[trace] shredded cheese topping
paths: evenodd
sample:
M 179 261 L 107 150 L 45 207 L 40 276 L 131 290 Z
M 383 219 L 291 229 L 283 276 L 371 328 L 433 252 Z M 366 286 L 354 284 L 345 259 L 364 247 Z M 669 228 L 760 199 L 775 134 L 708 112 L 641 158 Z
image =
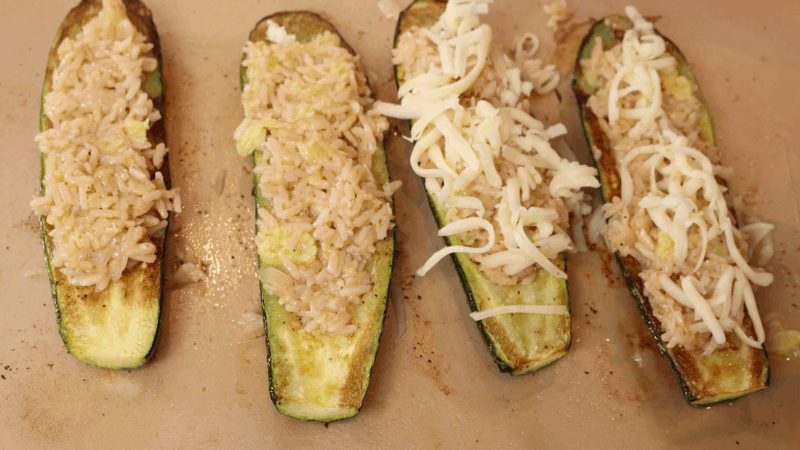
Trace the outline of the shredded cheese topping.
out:
M 559 214 L 555 207 L 523 207 L 536 190 L 573 207 L 580 204 L 584 187 L 599 187 L 595 169 L 562 158 L 548 142 L 567 133 L 562 123 L 548 127 L 518 106 L 521 97 L 553 90 L 560 79 L 553 66 L 541 67 L 541 61 L 532 59 L 539 46 L 537 37 L 529 33 L 517 42 L 517 62 L 492 47 L 492 28 L 481 23 L 478 16 L 487 12 L 490 1 L 458 0 L 449 2 L 444 13 L 436 24 L 422 32 L 438 49 L 438 64 L 432 64 L 428 71 L 406 81 L 399 89 L 400 106 L 377 102 L 375 109 L 387 116 L 414 120 L 410 139 L 416 142 L 410 158 L 412 169 L 425 179 L 426 188 L 439 204 L 451 210 L 472 211 L 467 217 L 456 217 L 438 231 L 441 237 L 485 229 L 485 245 L 478 247 L 463 245 L 446 247 L 436 252 L 416 273 L 421 277 L 449 253 L 469 253 L 479 256 L 482 269 L 500 269 L 509 277 L 535 265 L 560 278 L 566 278 L 566 274 L 551 262 L 560 252 L 573 249 L 570 237 L 558 226 Z M 498 72 L 500 98 L 484 99 L 465 96 L 489 65 Z M 476 195 L 467 195 L 468 189 L 478 183 L 485 183 L 498 193 L 491 206 Z M 516 166 L 515 176 L 501 177 L 499 166 L 510 162 Z M 491 221 L 484 218 L 491 207 L 495 210 Z
M 671 70 L 677 62 L 666 53 L 666 41 L 654 32 L 653 24 L 644 19 L 635 8 L 629 6 L 624 10 L 633 23 L 633 28 L 626 31 L 622 43 L 622 57 L 610 85 L 608 97 L 608 124 L 613 130 L 621 118 L 632 120 L 634 125 L 625 133 L 629 139 L 649 138 L 653 144 L 636 146 L 619 160 L 621 191 L 620 205 L 611 205 L 616 214 L 629 207 L 636 197 L 638 207 L 644 210 L 659 231 L 659 248 L 670 256 L 675 267 L 680 268 L 693 260 L 693 264 L 681 270 L 675 281 L 668 271 L 656 276 L 664 293 L 694 313 L 694 322 L 687 326 L 692 333 L 710 333 L 712 337 L 704 349 L 707 355 L 727 342 L 726 332 L 734 332 L 749 346 L 760 347 L 765 340 L 764 329 L 756 306 L 751 283 L 764 287 L 772 283 L 773 276 L 750 266 L 741 253 L 735 239 L 738 233 L 728 212 L 728 206 L 723 195 L 727 188 L 717 183 L 716 176 L 727 173 L 724 169 L 713 164 L 703 152 L 689 146 L 687 138 L 673 129 L 663 107 L 661 69 Z M 712 246 L 722 248 L 732 262 L 720 275 L 712 292 L 708 292 L 708 282 L 694 276 L 708 261 Z M 649 182 L 644 192 L 635 192 L 632 166 L 635 162 L 649 169 Z M 756 338 L 747 336 L 742 327 L 743 314 L 738 314 L 743 305 L 755 328 Z M 692 256 L 692 229 L 699 231 L 700 255 Z M 625 107 L 625 97 L 636 93 L 641 94 L 633 107 Z M 668 346 L 676 346 L 676 341 L 670 340 Z

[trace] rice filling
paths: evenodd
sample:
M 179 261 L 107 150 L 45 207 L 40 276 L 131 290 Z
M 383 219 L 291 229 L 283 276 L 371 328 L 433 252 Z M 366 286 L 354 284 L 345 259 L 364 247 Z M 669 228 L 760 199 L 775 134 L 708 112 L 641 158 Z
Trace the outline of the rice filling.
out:
M 310 42 L 302 44 L 277 24 L 271 23 L 266 37 L 273 42 L 247 42 L 243 64 L 248 80 L 241 95 L 246 116 L 234 135 L 239 153 L 244 156 L 255 151 L 257 188 L 268 206 L 258 209 L 256 242 L 262 269 L 260 275 L 262 284 L 299 323 L 301 328 L 311 334 L 350 335 L 357 331 L 354 315 L 374 285 L 368 265 L 376 252 L 376 243 L 387 238 L 393 226 L 393 213 L 388 196 L 400 186 L 397 182 L 379 187 L 372 172 L 373 154 L 378 150 L 388 125 L 387 120 L 368 108 L 371 103 L 370 92 L 363 74 L 357 67 L 358 59 L 341 46 L 337 35 L 327 32 Z
M 124 271 L 139 264 L 154 263 L 158 257 L 153 237 L 166 228 L 169 211 L 180 212 L 180 199 L 177 189 L 167 189 L 161 169 L 168 149 L 161 143 L 154 146 L 148 136 L 149 128 L 162 117 L 141 85 L 145 75 L 157 69 L 157 61 L 150 55 L 153 47 L 130 21 L 120 0 L 104 0 L 100 14 L 86 23 L 75 38 L 65 38 L 57 49 L 58 64 L 53 73 L 51 89 L 44 97 L 44 114 L 53 126 L 36 136 L 40 151 L 45 155 L 42 193 L 31 202 L 34 213 L 44 217 L 53 243 L 50 255 L 52 267 L 66 275 L 69 283 L 79 286 L 95 286 L 97 291 L 103 291 L 109 283 L 120 279 Z

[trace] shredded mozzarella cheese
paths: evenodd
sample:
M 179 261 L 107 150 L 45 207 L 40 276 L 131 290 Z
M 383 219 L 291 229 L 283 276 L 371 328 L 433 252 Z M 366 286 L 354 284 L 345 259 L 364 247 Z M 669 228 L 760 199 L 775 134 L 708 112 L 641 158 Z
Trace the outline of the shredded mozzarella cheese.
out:
M 521 202 L 529 199 L 533 190 L 545 181 L 542 175 L 545 170 L 550 175 L 549 192 L 552 197 L 564 199 L 567 204 L 578 205 L 583 194 L 579 191 L 585 187 L 599 187 L 595 169 L 561 158 L 548 141 L 566 134 L 566 127 L 559 123 L 546 129 L 542 123 L 523 110 L 515 107 L 522 95 L 553 89 L 559 78 L 554 66 L 525 67 L 539 47 L 537 37 L 527 33 L 517 44 L 516 62 L 491 49 L 492 31 L 488 25 L 481 24 L 478 15 L 487 13 L 489 0 L 463 0 L 449 2 L 440 20 L 424 33 L 437 47 L 441 65 L 404 82 L 398 92 L 400 106 L 377 102 L 375 108 L 384 115 L 415 120 L 410 139 L 416 142 L 411 155 L 411 168 L 425 179 L 426 188 L 440 203 L 449 208 L 466 208 L 475 210 L 474 216 L 455 220 L 440 230 L 441 237 L 482 229 L 486 231 L 490 240 L 482 247 L 452 246 L 439 250 L 416 273 L 423 276 L 444 256 L 454 253 L 489 254 L 480 260 L 483 267 L 500 269 L 510 277 L 533 265 L 537 265 L 557 277 L 566 278 L 566 274 L 551 262 L 561 252 L 572 249 L 572 242 L 566 234 L 557 229 L 558 214 L 554 208 L 525 208 Z M 493 223 L 483 218 L 487 207 L 479 198 L 459 194 L 481 176 L 492 188 L 502 189 L 502 197 L 496 207 L 500 234 L 497 238 L 505 248 L 490 254 L 496 239 Z M 490 57 L 501 86 L 499 108 L 484 99 L 470 104 L 459 97 L 470 88 L 485 68 Z M 516 176 L 502 181 L 494 160 L 503 157 L 519 165 Z M 420 163 L 425 155 L 436 168 L 423 168 Z M 545 77 L 535 82 L 531 81 L 531 71 Z M 510 133 L 510 139 L 504 139 L 501 133 Z
M 677 283 L 665 274 L 658 275 L 658 280 L 664 292 L 683 306 L 693 311 L 698 322 L 689 326 L 691 332 L 711 332 L 712 340 L 704 349 L 707 355 L 727 342 L 725 332 L 733 332 L 749 345 L 760 348 L 765 336 L 750 283 L 767 287 L 773 280 L 773 275 L 752 268 L 741 254 L 735 240 L 733 223 L 723 194 L 726 189 L 718 184 L 714 175 L 730 173 L 715 165 L 700 151 L 687 145 L 687 138 L 671 130 L 662 107 L 662 86 L 658 69 L 671 68 L 676 61 L 666 54 L 665 40 L 655 33 L 653 25 L 642 17 L 635 8 L 629 6 L 625 10 L 634 27 L 626 31 L 622 43 L 622 63 L 611 80 L 608 98 L 608 121 L 612 129 L 620 118 L 636 120 L 635 124 L 626 134 L 635 140 L 646 133 L 659 143 L 635 147 L 619 161 L 621 207 L 627 208 L 634 198 L 634 183 L 631 173 L 631 163 L 643 160 L 650 170 L 649 191 L 636 195 L 641 198 L 637 206 L 645 210 L 656 227 L 667 236 L 672 245 L 671 256 L 675 265 L 680 266 L 688 260 L 690 251 L 689 231 L 696 226 L 701 236 L 701 250 L 691 273 L 697 272 L 705 261 L 710 243 L 718 238 L 723 239 L 727 252 L 735 264 L 722 273 L 710 298 L 701 290 L 703 283 L 692 275 L 681 274 Z M 756 340 L 745 335 L 740 318 L 737 322 L 731 318 L 744 305 L 756 331 Z M 754 234 L 754 246 L 764 239 L 772 226 L 755 223 L 749 230 Z M 642 96 L 633 109 L 621 106 L 623 98 L 637 92 Z

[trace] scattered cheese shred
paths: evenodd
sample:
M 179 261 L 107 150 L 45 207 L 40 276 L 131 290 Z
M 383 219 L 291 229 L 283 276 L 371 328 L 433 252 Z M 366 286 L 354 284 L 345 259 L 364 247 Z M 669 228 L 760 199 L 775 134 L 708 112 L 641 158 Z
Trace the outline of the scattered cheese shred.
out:
M 384 17 L 388 19 L 396 19 L 401 11 L 402 9 L 395 1 L 391 0 L 378 0 L 378 7 Z
M 543 314 L 560 315 L 565 315 L 569 314 L 569 311 L 565 305 L 508 305 L 506 306 L 501 306 L 481 311 L 471 313 L 470 316 L 473 320 L 478 321 L 484 320 L 488 318 L 504 314 L 521 313 Z
M 545 13 L 549 15 L 547 26 L 553 29 L 554 32 L 557 32 L 561 23 L 567 21 L 572 17 L 573 13 L 566 0 L 555 0 L 550 4 L 543 6 Z

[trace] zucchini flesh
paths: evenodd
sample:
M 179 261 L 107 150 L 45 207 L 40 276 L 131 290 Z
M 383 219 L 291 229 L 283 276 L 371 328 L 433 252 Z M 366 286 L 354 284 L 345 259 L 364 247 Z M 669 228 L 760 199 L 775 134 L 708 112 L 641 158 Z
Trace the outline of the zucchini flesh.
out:
M 727 334 L 731 346 L 724 350 L 718 350 L 707 356 L 702 356 L 702 350 L 688 351 L 682 347 L 667 348 L 661 339 L 661 323 L 654 315 L 649 301 L 644 293 L 644 286 L 639 276 L 642 267 L 637 260 L 631 256 L 624 257 L 616 252 L 615 257 L 643 318 L 659 349 L 669 365 L 687 402 L 693 405 L 706 405 L 731 400 L 765 388 L 769 383 L 769 364 L 764 346 L 760 349 L 751 347 L 742 342 L 733 332 Z M 592 78 L 585 75 L 580 64 L 581 59 L 589 58 L 597 37 L 601 38 L 604 51 L 621 42 L 625 27 L 630 28 L 630 22 L 622 16 L 612 16 L 595 23 L 581 44 L 574 71 L 573 86 L 580 110 L 585 135 L 600 177 L 604 202 L 609 202 L 616 196 L 620 196 L 621 189 L 616 160 L 613 155 L 609 140 L 600 129 L 598 119 L 586 103 L 597 87 L 592 85 Z M 685 76 L 695 88 L 695 94 L 700 103 L 699 120 L 702 128 L 700 135 L 702 139 L 716 148 L 714 132 L 709 112 L 688 62 L 675 44 L 662 35 L 665 40 L 668 54 L 676 59 L 679 74 Z M 754 333 L 752 324 L 746 316 L 744 327 L 748 335 Z M 596 154 L 600 155 L 600 159 L 595 159 Z
M 535 371 L 552 363 L 567 354 L 571 341 L 570 316 L 561 314 L 502 314 L 477 322 L 478 327 L 500 371 L 518 375 Z M 490 283 L 468 254 L 457 253 L 451 255 L 472 311 L 479 311 L 510 304 L 524 304 L 535 298 L 537 304 L 569 306 L 567 280 L 558 278 L 541 269 L 537 271 L 534 281 L 530 285 L 507 286 Z M 407 7 L 399 16 L 394 38 L 395 47 L 401 34 L 413 26 L 429 27 L 435 24 L 446 8 L 446 0 L 417 0 Z M 447 209 L 428 194 L 428 200 L 440 228 L 447 224 Z M 404 80 L 403 67 L 395 66 L 395 76 L 398 88 Z M 566 270 L 566 259 L 563 253 L 553 262 L 560 270 Z M 448 245 L 465 245 L 457 235 L 444 238 Z
M 71 285 L 66 277 L 52 266 L 50 254 L 54 245 L 47 233 L 52 229 L 41 215 L 40 220 L 42 241 L 60 333 L 68 352 L 82 362 L 93 366 L 115 369 L 127 369 L 140 367 L 153 355 L 159 333 L 163 294 L 164 258 L 167 229 L 160 230 L 151 240 L 156 247 L 156 260 L 152 263 L 124 271 L 120 280 L 111 283 L 100 293 L 93 287 L 82 287 Z M 141 86 L 161 114 L 162 119 L 154 123 L 148 132 L 148 139 L 155 145 L 166 142 L 165 119 L 166 115 L 161 73 L 161 53 L 159 37 L 149 9 L 140 0 L 124 0 L 128 18 L 154 47 L 148 55 L 158 60 L 156 69 L 145 76 Z M 49 55 L 42 95 L 40 114 L 40 132 L 53 127 L 44 112 L 44 97 L 51 89 L 52 76 L 58 64 L 57 48 L 66 37 L 74 38 L 85 24 L 98 15 L 102 7 L 102 0 L 84 0 L 70 11 L 59 28 Z M 40 183 L 42 195 L 45 190 L 44 183 L 46 154 L 42 153 Z M 169 187 L 169 173 L 168 156 L 161 169 L 167 189 Z
M 387 238 L 376 243 L 376 252 L 366 267 L 374 283 L 371 291 L 365 295 L 365 303 L 353 310 L 353 320 L 358 329 L 351 337 L 326 335 L 314 336 L 299 329 L 297 321 L 278 302 L 278 296 L 268 293 L 263 283 L 259 282 L 265 322 L 271 399 L 280 413 L 302 420 L 328 422 L 349 418 L 359 413 L 368 386 L 384 323 L 394 255 L 395 230 Z M 249 34 L 250 42 L 265 41 L 269 20 L 281 25 L 301 43 L 309 42 L 326 31 L 337 35 L 341 45 L 355 56 L 354 52 L 332 25 L 314 13 L 302 11 L 277 13 L 263 18 Z M 379 187 L 391 182 L 384 147 L 379 142 L 379 148 L 373 155 L 372 172 Z M 268 200 L 262 196 L 259 187 L 260 176 L 255 174 L 255 199 L 258 207 L 268 208 Z M 240 66 L 240 82 L 243 90 L 247 80 L 246 71 Z M 254 165 L 262 161 L 263 153 L 258 149 L 253 153 Z M 259 267 L 263 266 L 259 256 Z

